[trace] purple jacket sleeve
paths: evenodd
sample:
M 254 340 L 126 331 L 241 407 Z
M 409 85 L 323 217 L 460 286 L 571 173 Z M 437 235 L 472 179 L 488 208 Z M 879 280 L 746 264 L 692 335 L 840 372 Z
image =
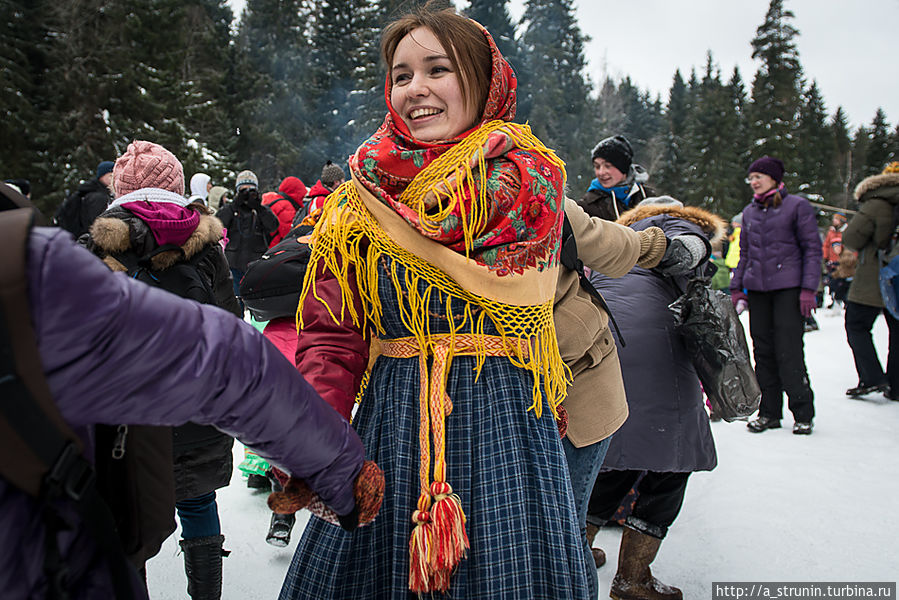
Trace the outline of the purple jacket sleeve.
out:
M 802 255 L 802 263 L 801 288 L 817 291 L 820 282 L 822 261 L 823 259 L 821 238 L 818 229 L 815 208 L 807 201 L 800 198 L 800 202 L 797 208 L 796 219 L 796 234 Z
M 293 475 L 303 478 L 340 515 L 353 509 L 353 483 L 363 460 L 363 446 L 349 423 L 328 406 L 281 353 L 250 326 L 221 309 L 192 302 L 113 273 L 87 251 L 75 245 L 69 236 L 59 230 L 36 228 L 29 239 L 29 291 L 34 326 L 47 380 L 64 419 L 75 428 L 100 423 L 175 425 L 189 421 L 213 425 L 234 436 Z

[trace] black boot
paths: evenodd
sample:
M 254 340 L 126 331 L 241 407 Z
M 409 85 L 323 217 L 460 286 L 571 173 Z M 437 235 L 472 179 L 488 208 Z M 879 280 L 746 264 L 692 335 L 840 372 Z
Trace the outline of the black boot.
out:
M 269 480 L 265 475 L 261 475 L 253 473 L 248 475 L 247 482 L 247 487 L 251 489 L 260 489 L 268 491 L 271 487 L 271 484 Z
M 759 433 L 769 429 L 776 429 L 781 427 L 780 419 L 775 419 L 763 416 L 759 416 L 759 417 L 747 423 L 747 428 L 754 433 Z
M 661 583 L 652 576 L 649 566 L 655 558 L 659 549 L 661 540 L 625 526 L 622 534 L 617 571 L 610 588 L 610 597 L 614 600 L 682 600 L 683 595 L 680 589 Z
M 228 553 L 223 550 L 224 535 L 213 536 L 181 540 L 180 545 L 184 556 L 185 570 L 188 581 L 187 593 L 194 600 L 220 600 L 222 587 L 222 557 Z
M 272 513 L 270 528 L 266 537 L 266 542 L 277 547 L 286 547 L 290 541 L 291 532 L 295 522 L 295 514 L 284 514 Z

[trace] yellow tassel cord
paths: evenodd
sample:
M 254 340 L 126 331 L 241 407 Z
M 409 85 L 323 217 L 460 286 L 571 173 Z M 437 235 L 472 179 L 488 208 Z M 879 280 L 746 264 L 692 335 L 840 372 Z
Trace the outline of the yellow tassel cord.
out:
M 448 590 L 451 573 L 469 546 L 464 530 L 465 518 L 459 499 L 446 481 L 444 419 L 453 408 L 445 390 L 448 366 L 454 355 L 466 354 L 476 356 L 475 377 L 479 376 L 486 356 L 505 355 L 513 365 L 533 373 L 531 410 L 540 418 L 544 399 L 553 415 L 564 396 L 571 377 L 559 354 L 552 316 L 552 298 L 535 306 L 515 306 L 495 301 L 463 289 L 440 269 L 395 244 L 365 207 L 352 181 L 344 183 L 329 197 L 313 235 L 312 251 L 301 295 L 300 308 L 309 293 L 325 306 L 336 323 L 348 314 L 356 326 L 369 327 L 383 335 L 382 308 L 378 292 L 379 268 L 386 257 L 402 321 L 413 337 L 407 338 L 419 360 L 422 385 L 419 401 L 420 416 L 421 494 L 412 520 L 416 523 L 410 541 L 410 589 L 421 593 Z M 490 207 L 485 185 L 478 185 L 487 178 L 484 149 L 491 132 L 505 133 L 517 148 L 540 154 L 564 172 L 563 162 L 530 133 L 529 127 L 498 121 L 487 124 L 451 149 L 423 170 L 400 196 L 400 201 L 416 209 L 425 232 L 437 230 L 438 223 L 459 205 L 467 255 L 488 217 Z M 342 291 L 339 314 L 317 295 L 314 274 L 323 267 L 335 275 Z M 428 304 L 436 292 L 446 308 L 449 334 L 431 334 Z M 357 314 L 349 281 L 349 265 L 355 267 L 355 280 L 364 314 Z M 434 441 L 434 481 L 430 482 L 429 439 Z M 455 298 L 464 302 L 463 315 L 451 314 L 451 301 Z M 428 356 L 435 357 L 433 369 L 439 361 L 446 367 L 427 372 Z M 430 191 L 438 202 L 429 209 L 422 200 Z M 465 206 L 467 190 L 478 190 L 469 206 Z M 487 335 L 487 318 L 500 335 Z M 297 321 L 302 326 L 302 313 L 298 310 Z
M 420 381 L 419 407 L 420 415 L 419 443 L 420 451 L 420 496 L 411 520 L 415 523 L 409 543 L 410 558 L 409 587 L 414 592 L 446 591 L 454 570 L 467 553 L 469 542 L 465 527 L 466 519 L 459 496 L 455 494 L 446 479 L 446 450 L 445 419 L 452 411 L 452 403 L 446 392 L 446 383 L 453 356 L 474 355 L 506 357 L 510 349 L 505 339 L 498 336 L 477 336 L 469 334 L 441 334 L 432 336 L 433 358 L 428 372 L 428 353 L 423 351 L 414 337 L 381 341 L 383 356 L 401 358 L 418 358 Z M 433 446 L 434 470 L 432 482 L 430 476 L 431 446 Z M 521 340 L 516 343 L 526 352 L 527 344 Z

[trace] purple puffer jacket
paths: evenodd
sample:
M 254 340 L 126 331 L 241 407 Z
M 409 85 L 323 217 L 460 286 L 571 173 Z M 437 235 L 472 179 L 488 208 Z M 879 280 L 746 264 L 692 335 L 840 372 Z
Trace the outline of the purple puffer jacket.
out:
M 286 471 L 305 480 L 340 515 L 353 509 L 352 485 L 363 461 L 363 446 L 351 426 L 320 398 L 285 357 L 257 331 L 219 308 L 188 301 L 109 271 L 101 261 L 74 243 L 69 234 L 57 229 L 35 228 L 29 236 L 28 273 L 31 314 L 46 378 L 63 418 L 85 441 L 86 455 L 91 456 L 93 423 L 175 425 L 189 421 L 214 425 L 237 438 Z M 44 529 L 34 501 L 0 479 L 0 598 L 44 598 L 43 572 Z M 59 535 L 59 547 L 69 567 L 72 599 L 112 598 L 111 579 L 90 538 L 70 512 L 74 528 Z
M 747 290 L 764 292 L 797 287 L 817 291 L 821 274 L 822 254 L 822 243 L 818 231 L 814 208 L 804 198 L 784 192 L 783 202 L 778 207 L 769 207 L 755 200 L 743 210 L 742 225 L 740 240 L 740 261 L 734 272 L 730 286 L 731 291 Z

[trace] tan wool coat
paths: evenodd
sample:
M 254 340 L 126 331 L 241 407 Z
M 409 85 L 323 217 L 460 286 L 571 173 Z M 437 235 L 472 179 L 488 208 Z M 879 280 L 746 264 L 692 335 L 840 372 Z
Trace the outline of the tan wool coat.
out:
M 575 447 L 583 447 L 608 437 L 622 425 L 629 415 L 615 342 L 609 327 L 609 316 L 580 284 L 576 272 L 563 267 L 559 271 L 554 303 L 554 319 L 560 352 L 575 379 L 563 404 L 568 414 L 569 420 L 567 437 Z M 577 245 L 579 257 L 586 267 L 612 277 L 622 277 L 636 265 L 649 268 L 659 264 L 668 243 L 661 229 L 654 227 L 638 232 L 616 223 L 589 216 L 574 200 L 566 199 L 565 208 Z

